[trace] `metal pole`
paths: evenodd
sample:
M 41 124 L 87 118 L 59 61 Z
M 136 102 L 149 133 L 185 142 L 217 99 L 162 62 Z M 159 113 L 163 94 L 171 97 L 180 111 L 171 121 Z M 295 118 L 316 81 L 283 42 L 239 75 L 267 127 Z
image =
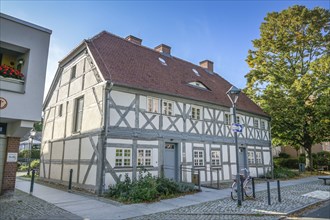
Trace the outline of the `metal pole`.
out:
M 201 187 L 200 174 L 200 170 L 198 170 L 198 187 L 199 191 L 201 191 Z
M 236 169 L 237 173 L 236 177 L 237 187 L 237 197 L 238 197 L 237 201 L 237 205 L 240 206 L 242 205 L 242 199 L 241 201 L 242 195 L 241 197 L 240 177 L 239 160 L 239 152 L 237 136 L 237 132 L 234 132 L 235 141 L 236 155 Z M 236 125 L 236 105 L 234 101 L 233 103 L 233 112 L 234 122 Z
M 270 184 L 268 180 L 267 181 L 267 189 L 268 201 L 268 205 L 271 205 L 270 190 Z
M 180 166 L 180 170 L 179 174 L 180 172 L 180 176 L 179 179 L 181 183 L 182 181 L 182 176 L 183 172 L 182 167 L 183 169 L 183 165 L 181 162 Z
M 220 186 L 219 173 L 219 168 L 217 168 L 217 187 L 219 190 Z
M 253 198 L 256 198 L 255 193 L 255 185 L 254 178 L 252 178 L 252 186 Z
M 281 195 L 280 186 L 280 182 L 281 181 L 277 180 L 277 184 L 278 194 L 278 200 L 281 204 Z
M 73 169 L 70 169 L 70 173 L 69 180 L 68 192 L 71 192 L 72 186 L 72 179 Z
M 28 160 L 28 170 L 27 174 L 29 177 L 30 173 L 31 165 L 30 167 L 31 161 L 30 163 L 31 159 L 31 155 L 32 143 L 32 138 L 29 144 Z
M 30 194 L 31 196 L 33 192 L 34 182 L 35 175 L 35 171 L 33 168 L 32 173 L 31 181 L 30 188 Z

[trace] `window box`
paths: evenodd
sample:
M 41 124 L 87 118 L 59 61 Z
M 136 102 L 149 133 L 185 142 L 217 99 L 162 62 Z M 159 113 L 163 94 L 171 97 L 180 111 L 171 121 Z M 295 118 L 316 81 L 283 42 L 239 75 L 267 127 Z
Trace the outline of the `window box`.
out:
M 24 80 L 17 79 L 6 77 L 4 77 L 0 76 L 0 89 L 3 90 L 15 92 L 22 93 L 24 93 Z

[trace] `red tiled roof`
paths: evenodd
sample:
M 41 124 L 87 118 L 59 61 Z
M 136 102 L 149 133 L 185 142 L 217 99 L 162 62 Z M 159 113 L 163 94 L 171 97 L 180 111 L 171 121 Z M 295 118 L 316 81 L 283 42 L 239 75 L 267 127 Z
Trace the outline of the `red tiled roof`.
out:
M 135 44 L 124 39 L 104 31 L 87 41 L 87 44 L 101 72 L 106 80 L 111 80 L 114 84 L 151 91 L 159 93 L 167 94 L 229 107 L 231 104 L 226 94 L 226 92 L 232 85 L 217 74 L 215 73 L 211 74 L 201 67 L 172 56 L 168 56 L 143 46 Z M 265 112 L 244 94 L 241 93 L 238 100 L 237 108 L 241 110 L 269 117 Z M 197 81 L 201 82 L 211 91 L 195 88 L 187 84 L 190 82 L 195 82 Z M 159 60 L 159 58 L 165 59 L 167 65 L 163 65 Z M 197 76 L 192 69 L 196 69 L 200 76 Z

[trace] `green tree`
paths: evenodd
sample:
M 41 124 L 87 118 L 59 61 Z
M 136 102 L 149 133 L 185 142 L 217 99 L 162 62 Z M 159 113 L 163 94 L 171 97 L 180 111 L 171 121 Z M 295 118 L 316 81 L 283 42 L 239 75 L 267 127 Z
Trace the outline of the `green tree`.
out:
M 260 38 L 253 41 L 254 49 L 248 52 L 247 62 L 252 70 L 246 75 L 247 85 L 245 92 L 265 110 L 272 118 L 272 139 L 273 145 L 288 145 L 297 148 L 302 147 L 307 151 L 306 165 L 312 167 L 312 156 L 311 149 L 313 144 L 329 140 L 330 124 L 330 35 L 330 14 L 329 10 L 317 7 L 313 9 L 309 9 L 304 6 L 294 6 L 280 12 L 268 13 L 260 27 Z

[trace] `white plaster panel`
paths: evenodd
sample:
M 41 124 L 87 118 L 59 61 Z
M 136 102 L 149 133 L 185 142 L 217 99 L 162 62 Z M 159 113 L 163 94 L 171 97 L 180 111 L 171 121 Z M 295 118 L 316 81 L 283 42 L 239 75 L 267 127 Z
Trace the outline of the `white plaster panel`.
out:
M 96 173 L 97 167 L 96 165 L 92 165 L 86 180 L 85 184 L 90 185 L 91 185 L 95 186 L 96 182 Z M 83 183 L 83 181 L 85 177 L 88 167 L 88 165 L 80 165 L 80 172 L 79 179 L 79 183 Z
M 97 80 L 95 76 L 93 71 L 89 71 L 91 72 L 87 72 L 85 75 L 84 88 L 85 89 L 91 87 L 97 84 Z
M 174 104 L 175 108 L 174 109 L 174 114 L 177 115 L 181 115 L 181 113 L 177 106 L 177 104 Z M 178 101 L 178 105 L 179 105 L 181 110 L 183 111 L 183 103 L 179 102 Z
M 69 82 L 70 80 L 70 73 L 71 73 L 70 69 L 64 69 L 62 73 L 61 80 L 61 85 L 63 85 Z
M 146 122 L 146 121 L 145 117 L 141 114 L 139 114 L 139 128 L 142 128 L 143 126 Z
M 83 78 L 81 77 L 79 77 L 77 78 L 72 81 L 71 82 L 70 87 L 69 96 L 71 96 L 81 91 L 82 91 L 82 80 Z
M 49 120 L 53 120 L 55 117 L 56 110 L 55 112 L 56 108 L 55 107 L 51 107 L 49 111 L 50 111 L 48 118 L 48 122 Z
M 83 72 L 84 64 L 84 59 L 82 56 L 76 65 L 76 76 L 78 77 L 82 75 L 83 75 L 84 71 Z
M 75 139 L 73 140 L 69 140 L 65 142 L 64 159 L 76 159 L 76 160 L 78 159 L 79 149 L 79 139 Z
M 111 93 L 111 96 L 115 103 L 119 106 L 123 106 L 128 107 L 132 102 L 135 98 L 135 94 L 127 93 L 113 90 Z
M 253 150 L 254 148 L 254 146 L 248 146 L 248 150 L 249 149 Z
M 43 138 L 44 140 L 48 140 L 52 138 L 52 137 L 53 121 L 47 121 L 49 122 L 45 122 L 44 125 Z
M 113 178 L 110 173 L 106 173 L 105 176 L 105 186 L 106 190 L 109 186 L 111 186 L 115 184 L 115 180 Z
M 84 138 L 82 139 L 81 140 L 81 154 L 80 158 L 83 159 L 91 159 L 92 156 L 94 152 L 94 150 L 90 141 L 89 138 Z M 94 140 L 95 145 L 97 144 L 97 140 L 96 141 Z M 95 138 L 97 139 L 97 137 Z
M 229 158 L 228 157 L 228 149 L 227 145 L 222 145 L 222 158 L 223 162 L 228 162 Z
M 211 144 L 211 148 L 220 148 L 220 145 L 218 144 Z
M 258 168 L 258 176 L 264 175 L 264 173 L 263 168 Z
M 106 150 L 106 158 L 109 162 L 112 167 L 115 167 L 115 152 L 116 148 L 110 147 L 109 146 Z
M 261 150 L 263 148 L 260 147 L 256 147 L 256 150 Z
M 201 121 L 199 121 L 196 125 L 197 131 L 198 129 L 199 134 L 202 134 L 202 126 L 203 122 Z M 193 128 L 193 133 L 196 133 L 194 129 Z
M 61 179 L 61 171 L 62 167 L 61 164 L 52 164 L 51 166 L 50 179 L 54 179 L 59 180 Z
M 129 113 L 125 116 L 127 117 L 125 117 L 131 127 L 134 128 L 135 126 L 135 112 L 133 111 L 129 111 Z M 120 126 L 127 127 L 125 123 L 123 121 L 120 125 Z M 156 127 L 158 127 L 158 124 L 156 124 Z M 156 121 L 157 116 L 155 119 Z M 124 113 L 123 111 L 122 113 Z
M 230 160 L 232 163 L 236 163 L 236 150 L 235 146 L 231 145 L 229 145 L 230 153 Z
M 205 182 L 206 181 L 206 177 L 205 172 L 206 171 L 202 170 L 200 172 L 200 178 L 201 182 Z
M 219 176 L 219 180 L 222 180 L 221 171 L 220 169 L 219 171 L 219 175 L 217 170 L 213 170 L 212 173 L 212 175 L 213 181 L 217 181 Z
M 120 118 L 119 113 L 118 115 L 117 111 L 112 108 L 110 108 L 110 125 L 112 126 L 116 124 Z
M 131 139 L 118 139 L 108 138 L 107 141 L 107 143 L 111 143 L 126 144 L 133 144 L 133 140 Z
M 231 172 L 230 177 L 232 180 L 235 176 L 236 177 L 237 172 L 236 168 L 237 170 L 236 166 L 237 168 L 236 163 L 235 165 L 231 165 Z
M 255 177 L 257 177 L 257 172 L 255 167 L 251 167 L 249 168 L 250 174 L 250 176 Z
M 48 106 L 51 106 L 55 104 L 56 102 L 58 91 L 59 90 L 54 90 L 53 94 L 51 96 Z
M 154 167 L 158 167 L 158 149 L 157 148 L 153 148 L 152 151 L 152 166 Z
M 202 143 L 193 143 L 193 146 L 196 147 L 200 147 L 204 148 L 204 144 Z
M 210 153 L 210 144 L 206 144 L 205 147 L 206 148 L 205 152 L 206 150 L 205 154 L 205 158 L 206 162 L 210 162 L 210 156 L 211 158 Z
M 90 107 L 86 109 L 84 109 L 83 116 L 82 126 L 81 130 L 82 132 L 91 130 L 95 129 L 100 128 L 101 124 L 102 124 L 101 121 L 102 120 L 100 112 L 97 106 L 95 105 L 92 107 Z M 88 116 L 92 116 L 93 117 L 88 117 Z
M 57 117 L 54 122 L 55 123 L 54 126 L 54 130 L 53 139 L 63 138 L 64 137 L 65 125 L 65 117 L 64 115 L 61 117 Z
M 63 149 L 63 142 L 53 142 L 52 145 L 52 159 L 62 159 Z
M 213 109 L 209 109 L 209 110 L 208 112 L 208 108 L 204 108 L 204 112 L 203 110 L 204 114 L 204 119 L 211 119 L 211 114 L 210 116 L 209 111 L 212 113 L 213 111 Z
M 263 151 L 264 163 L 266 165 L 270 165 L 270 152 L 268 151 Z
M 39 175 L 41 178 L 45 178 L 44 173 L 43 163 L 41 161 L 39 171 Z
M 40 167 L 40 175 L 45 178 L 49 178 L 49 171 L 48 173 L 49 169 L 49 164 L 46 163 L 44 166 L 42 164 Z M 45 170 L 43 170 L 43 166 L 44 168 L 45 166 Z M 45 175 L 44 177 L 43 175 L 44 173 Z
M 179 132 L 183 132 L 184 130 L 184 125 L 183 120 L 181 117 L 176 123 L 176 125 L 179 130 Z
M 145 140 L 139 140 L 138 139 L 137 144 L 141 145 L 145 145 L 143 144 L 148 145 L 154 145 L 158 146 L 159 143 L 158 140 L 153 140 L 149 141 Z
M 192 162 L 192 143 L 186 143 L 186 162 Z
M 59 88 L 58 95 L 58 101 L 60 101 L 66 99 L 68 95 L 68 86 L 69 88 L 68 84 L 65 85 Z
M 147 103 L 147 99 L 146 96 L 140 96 L 139 105 L 140 105 L 139 108 L 145 110 L 146 110 Z
M 44 142 L 42 149 L 42 156 L 43 156 L 45 160 L 49 160 L 50 158 L 50 144 L 48 142 Z
M 229 172 L 229 166 L 227 165 L 223 165 L 223 168 L 224 180 L 228 180 L 232 178 L 230 177 L 231 175 Z
M 77 183 L 77 177 L 78 165 L 76 164 L 64 164 L 63 167 L 63 178 L 62 176 L 63 181 L 69 181 L 70 173 L 70 169 L 73 169 L 72 176 L 72 182 Z

